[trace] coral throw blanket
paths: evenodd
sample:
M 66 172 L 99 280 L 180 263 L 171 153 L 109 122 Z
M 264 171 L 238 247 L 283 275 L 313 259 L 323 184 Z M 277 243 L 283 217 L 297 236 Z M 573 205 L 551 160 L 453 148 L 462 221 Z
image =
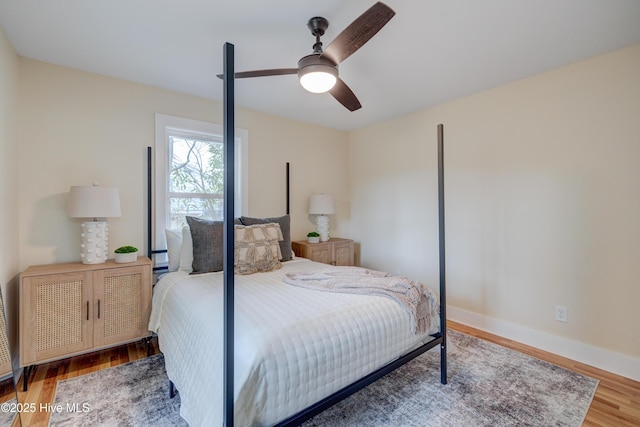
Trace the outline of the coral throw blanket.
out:
M 392 299 L 403 307 L 411 317 L 412 333 L 417 334 L 424 334 L 430 329 L 430 313 L 437 312 L 438 308 L 437 298 L 431 289 L 421 283 L 410 280 L 404 277 L 391 276 L 387 273 L 358 267 L 335 267 L 307 272 L 293 272 L 285 274 L 283 281 L 288 284 L 315 290 L 380 296 Z

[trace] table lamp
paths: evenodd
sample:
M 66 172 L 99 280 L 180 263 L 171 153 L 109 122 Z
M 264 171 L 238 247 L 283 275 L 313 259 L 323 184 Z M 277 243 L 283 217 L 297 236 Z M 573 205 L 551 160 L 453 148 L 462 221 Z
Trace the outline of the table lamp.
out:
M 121 216 L 119 193 L 117 188 L 109 187 L 102 187 L 95 184 L 91 186 L 71 186 L 67 209 L 68 216 L 74 218 L 92 218 L 92 220 L 83 222 L 81 226 L 81 259 L 83 264 L 93 264 L 104 263 L 108 258 L 108 226 L 105 218 Z
M 329 217 L 326 215 L 335 214 L 335 205 L 332 196 L 328 194 L 315 194 L 311 196 L 309 207 L 309 214 L 317 215 L 316 220 L 317 231 L 320 235 L 320 241 L 325 242 L 329 240 Z

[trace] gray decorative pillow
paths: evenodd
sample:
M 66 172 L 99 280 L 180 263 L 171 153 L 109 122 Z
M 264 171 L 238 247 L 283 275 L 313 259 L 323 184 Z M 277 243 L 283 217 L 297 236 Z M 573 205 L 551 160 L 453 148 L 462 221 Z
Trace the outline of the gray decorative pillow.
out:
M 279 242 L 282 255 L 281 261 L 288 261 L 292 259 L 291 239 L 290 222 L 290 215 L 285 215 L 280 217 L 264 218 L 255 218 L 242 216 L 240 219 L 243 225 L 249 225 L 273 223 L 279 224 L 283 236 L 283 240 Z
M 268 223 L 249 226 L 244 226 L 236 225 L 234 232 L 235 236 L 234 241 L 235 248 L 234 253 L 234 270 L 236 274 L 252 274 L 258 272 L 267 272 L 281 268 L 280 258 L 281 254 L 279 242 L 283 238 L 279 224 L 275 223 Z
M 189 226 L 193 243 L 193 262 L 192 266 L 193 270 L 191 274 L 196 274 L 219 271 L 223 270 L 223 221 L 213 221 L 187 216 L 186 218 Z

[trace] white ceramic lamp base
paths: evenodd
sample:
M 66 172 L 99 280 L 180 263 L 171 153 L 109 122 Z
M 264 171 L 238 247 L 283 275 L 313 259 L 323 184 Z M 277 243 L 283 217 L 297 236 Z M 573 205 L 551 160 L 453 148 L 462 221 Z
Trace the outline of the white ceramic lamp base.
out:
M 317 232 L 320 234 L 320 241 L 325 242 L 329 240 L 329 217 L 324 215 L 318 215 L 316 219 Z
M 106 221 L 86 221 L 81 224 L 81 259 L 83 264 L 96 264 L 106 262 L 108 257 L 108 227 Z

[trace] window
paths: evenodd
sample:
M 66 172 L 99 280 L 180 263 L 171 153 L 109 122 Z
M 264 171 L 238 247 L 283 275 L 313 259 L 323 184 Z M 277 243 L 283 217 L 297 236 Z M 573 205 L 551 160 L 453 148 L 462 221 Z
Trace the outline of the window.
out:
M 186 215 L 215 220 L 223 220 L 223 181 L 224 175 L 223 152 L 223 127 L 220 125 L 166 115 L 157 113 L 155 118 L 156 124 L 155 171 L 155 249 L 165 248 L 165 228 L 181 230 L 186 223 Z M 247 189 L 247 157 L 248 131 L 235 129 L 235 216 L 246 215 L 248 198 Z

